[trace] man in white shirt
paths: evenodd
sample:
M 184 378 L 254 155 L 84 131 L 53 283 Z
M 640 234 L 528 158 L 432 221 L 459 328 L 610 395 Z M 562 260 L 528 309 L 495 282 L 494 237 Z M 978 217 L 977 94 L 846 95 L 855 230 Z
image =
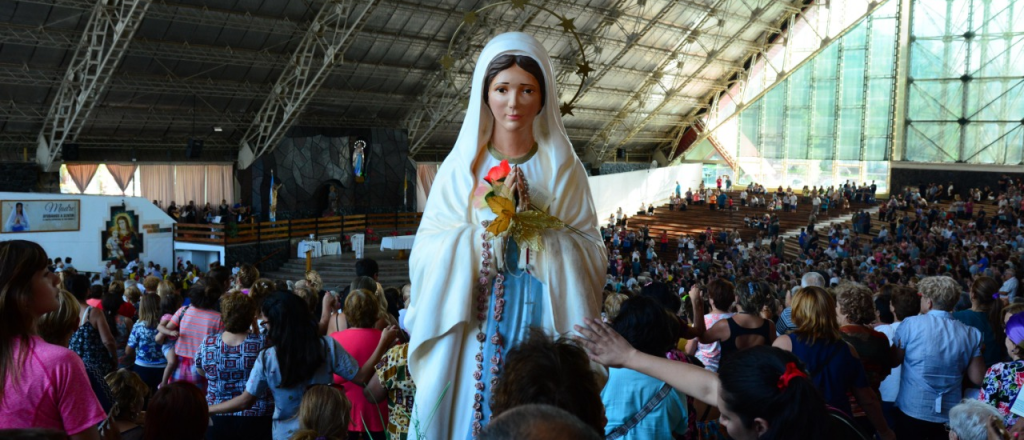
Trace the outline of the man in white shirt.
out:
M 1018 281 L 1013 270 L 1008 268 L 1003 271 L 1003 278 L 1004 282 L 999 291 L 1000 297 L 1005 299 L 1009 302 L 1013 302 L 1017 295 Z
M 815 196 L 812 200 L 812 214 L 816 215 L 817 214 L 818 214 L 820 208 L 821 200 L 818 196 Z
M 140 258 L 136 258 L 136 259 L 128 263 L 126 269 L 128 272 L 132 272 L 137 266 L 141 265 L 141 260 Z

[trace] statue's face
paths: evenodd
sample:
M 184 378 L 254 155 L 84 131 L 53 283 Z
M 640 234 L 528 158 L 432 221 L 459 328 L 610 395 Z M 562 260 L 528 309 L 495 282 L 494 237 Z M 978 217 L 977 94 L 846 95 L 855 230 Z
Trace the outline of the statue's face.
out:
M 123 218 L 119 218 L 117 222 L 119 229 L 123 231 L 128 229 L 127 221 Z
M 516 131 L 532 128 L 533 121 L 540 111 L 543 103 L 538 80 L 531 74 L 518 66 L 514 65 L 495 76 L 488 88 L 488 105 L 494 118 L 496 129 L 503 129 L 509 131 Z

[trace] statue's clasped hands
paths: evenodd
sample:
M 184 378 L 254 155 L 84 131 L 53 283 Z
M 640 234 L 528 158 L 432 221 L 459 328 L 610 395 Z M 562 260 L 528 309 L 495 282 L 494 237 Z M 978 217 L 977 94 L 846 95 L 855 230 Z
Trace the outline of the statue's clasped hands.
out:
M 516 212 L 522 212 L 530 209 L 529 185 L 520 167 L 514 165 L 505 180 L 512 191 L 513 195 L 517 196 L 518 200 Z

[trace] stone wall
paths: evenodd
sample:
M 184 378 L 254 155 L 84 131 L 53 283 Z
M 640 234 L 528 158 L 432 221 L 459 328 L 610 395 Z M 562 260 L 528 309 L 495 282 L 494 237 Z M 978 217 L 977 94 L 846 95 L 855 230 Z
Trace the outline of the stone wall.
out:
M 278 194 L 277 219 L 321 217 L 329 206 L 327 200 L 330 184 L 335 185 L 340 202 L 340 214 L 355 214 L 415 211 L 415 167 L 408 161 L 408 139 L 405 130 L 382 129 L 335 130 L 302 128 L 293 128 L 274 151 L 260 158 L 244 173 L 240 173 L 239 178 L 248 182 L 242 186 L 259 218 L 266 220 L 269 204 L 271 169 L 276 183 L 284 183 Z M 353 145 L 357 139 L 364 139 L 368 145 L 365 152 L 366 170 L 364 183 L 356 182 L 352 164 Z

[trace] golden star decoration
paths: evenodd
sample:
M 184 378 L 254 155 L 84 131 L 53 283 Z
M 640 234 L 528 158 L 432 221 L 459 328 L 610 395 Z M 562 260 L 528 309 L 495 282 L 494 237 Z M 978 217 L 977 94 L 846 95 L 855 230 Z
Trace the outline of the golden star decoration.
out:
M 454 59 L 454 58 L 449 55 L 445 55 L 438 61 L 445 70 L 451 70 L 454 65 L 455 60 Z
M 576 28 L 575 29 L 574 18 L 565 18 L 561 20 L 560 26 L 563 27 L 563 31 L 568 33 L 571 32 L 575 32 Z
M 469 12 L 465 14 L 463 22 L 468 25 L 472 25 L 476 23 L 478 21 L 478 17 L 476 13 L 477 12 Z
M 560 111 L 562 116 L 569 115 L 574 115 L 572 111 L 575 107 L 570 103 L 563 103 L 560 107 Z
M 590 73 L 594 71 L 594 69 L 590 67 L 589 63 L 586 62 L 582 63 L 577 64 L 578 67 L 577 74 L 583 77 L 587 77 Z
M 525 7 L 529 2 L 529 0 L 511 0 L 511 5 L 512 3 L 513 8 L 524 9 Z

